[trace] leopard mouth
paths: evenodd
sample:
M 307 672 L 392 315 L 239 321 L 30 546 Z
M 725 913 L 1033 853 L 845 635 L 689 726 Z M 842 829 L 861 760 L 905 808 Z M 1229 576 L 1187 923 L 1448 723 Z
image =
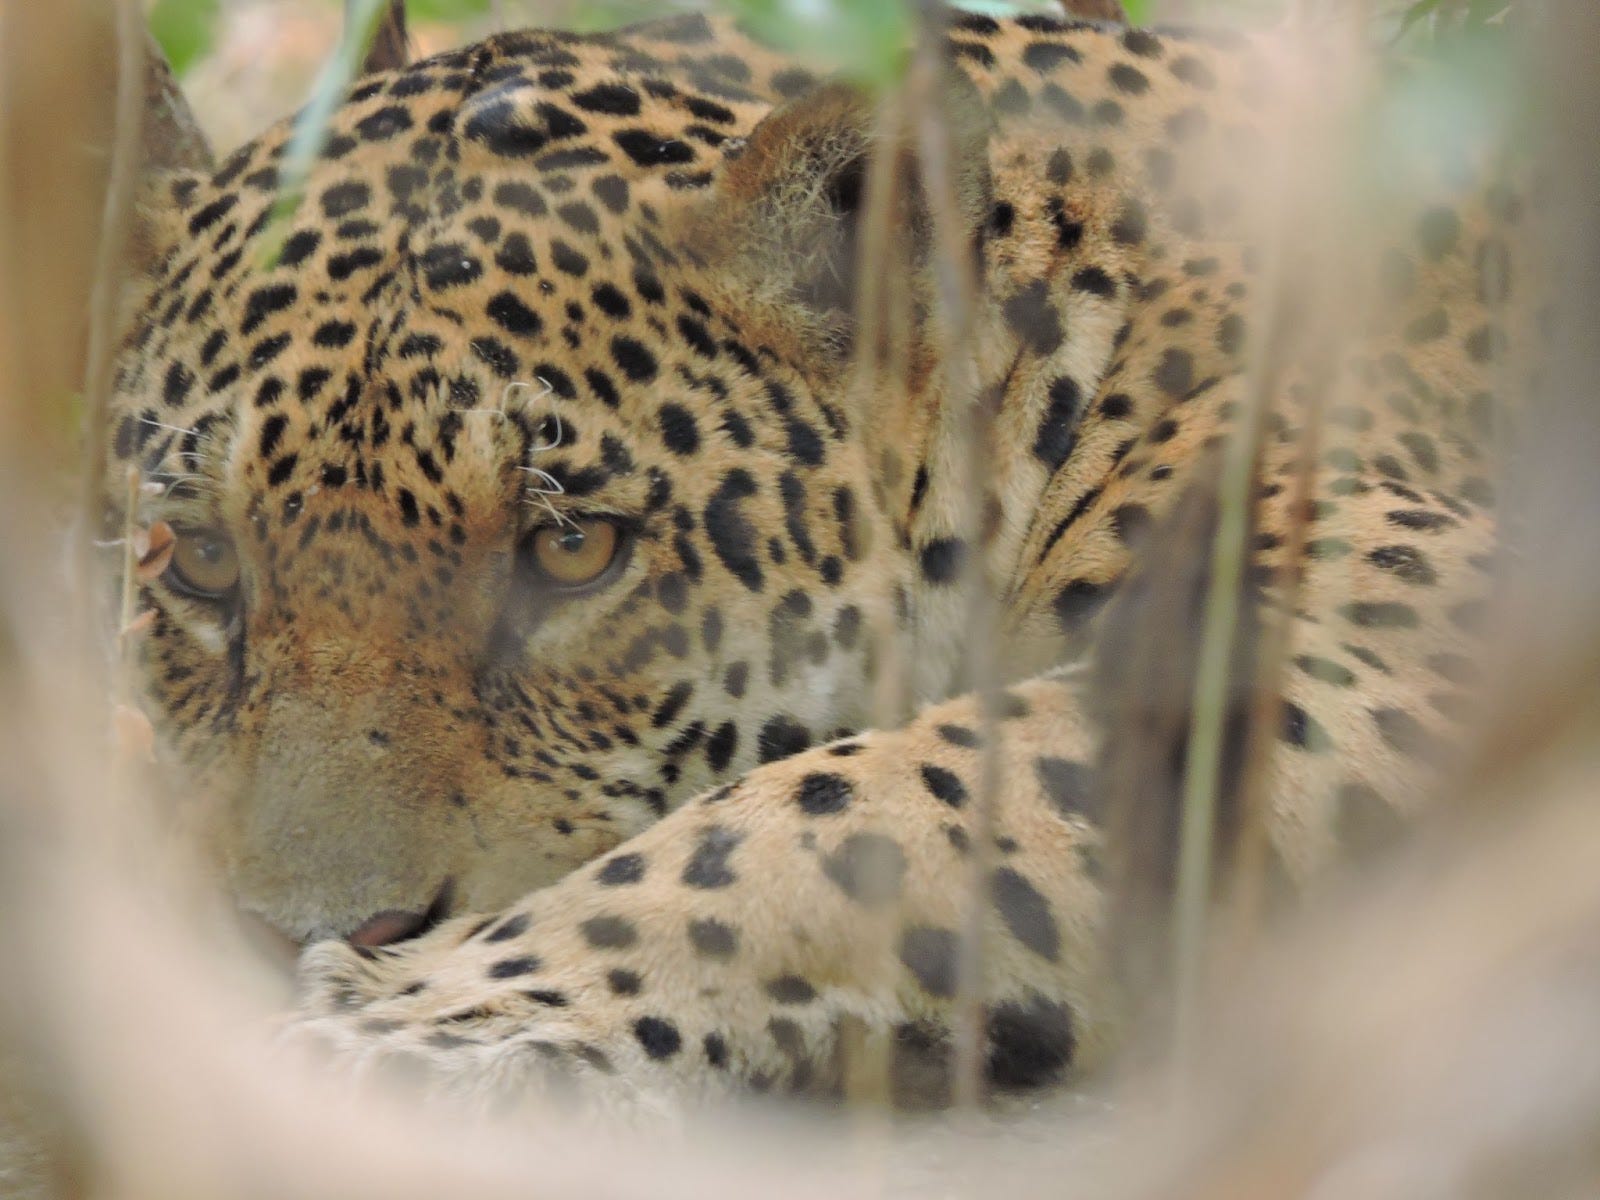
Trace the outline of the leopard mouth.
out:
M 456 886 L 453 878 L 447 878 L 443 883 L 426 909 L 420 911 L 384 910 L 369 917 L 345 936 L 345 940 L 359 952 L 390 946 L 419 938 L 436 927 L 448 917 L 454 901 Z

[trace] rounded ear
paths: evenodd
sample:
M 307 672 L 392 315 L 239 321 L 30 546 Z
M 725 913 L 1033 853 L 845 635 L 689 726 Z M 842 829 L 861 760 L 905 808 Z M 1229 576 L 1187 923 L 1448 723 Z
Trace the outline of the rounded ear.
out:
M 140 116 L 141 186 L 135 200 L 125 253 L 128 264 L 137 272 L 148 268 L 173 237 L 178 206 L 174 185 L 188 174 L 209 174 L 214 164 L 211 148 L 157 42 L 146 33 L 142 108 Z
M 141 139 L 144 171 L 148 173 L 184 170 L 209 170 L 213 164 L 211 149 L 158 44 L 147 33 L 144 80 L 144 104 L 141 121 Z
M 400 69 L 408 65 L 410 61 L 404 0 L 385 0 L 384 11 L 362 62 L 361 68 L 362 74 Z M 347 29 L 355 13 L 359 0 L 345 0 L 345 16 Z
M 749 135 L 745 148 L 726 167 L 706 208 L 691 213 L 683 235 L 694 256 L 717 273 L 740 301 L 766 309 L 780 327 L 810 350 L 820 350 L 841 363 L 852 345 L 858 265 L 871 177 L 888 177 L 892 182 L 890 227 L 893 249 L 890 284 L 921 295 L 933 246 L 932 222 L 914 143 L 909 135 L 884 136 L 878 105 L 859 87 L 836 81 L 770 113 Z M 953 69 L 947 76 L 943 107 L 951 137 L 953 182 L 962 228 L 975 243 L 991 202 L 987 152 L 991 118 L 975 86 Z M 892 171 L 874 173 L 871 162 L 879 155 L 893 155 Z

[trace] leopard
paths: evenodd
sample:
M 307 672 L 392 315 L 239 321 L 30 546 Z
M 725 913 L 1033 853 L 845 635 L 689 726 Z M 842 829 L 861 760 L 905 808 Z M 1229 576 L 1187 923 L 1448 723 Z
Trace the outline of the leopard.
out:
M 163 762 L 186 784 L 195 838 L 239 907 L 301 949 L 300 1034 L 357 1070 L 410 1061 L 449 1094 L 475 1101 L 553 1085 L 618 1108 L 760 1093 L 837 1095 L 851 1045 L 948 1062 L 968 1030 L 986 1089 L 996 1095 L 1084 1077 L 1114 1058 L 1130 1024 L 1109 930 L 1107 758 L 1138 735 L 1102 703 L 1122 661 L 1104 652 L 1119 603 L 1187 544 L 1170 532 L 1219 493 L 1217 457 L 1260 411 L 1243 579 L 1284 621 L 1285 663 L 1266 760 L 1269 873 L 1302 893 L 1345 854 L 1392 836 L 1432 804 L 1447 748 L 1467 727 L 1497 560 L 1495 372 L 1514 330 L 1516 196 L 1452 176 L 1374 212 L 1350 258 L 1371 264 L 1384 289 L 1338 353 L 1264 377 L 1250 365 L 1274 318 L 1273 269 L 1313 300 L 1318 282 L 1267 262 L 1242 162 L 1271 157 L 1274 98 L 1290 87 L 1270 36 L 950 9 L 911 59 L 940 106 L 928 124 L 728 17 L 693 12 L 604 34 L 511 31 L 410 64 L 400 37 L 347 88 L 299 175 L 292 118 L 214 164 L 169 76 L 154 84 L 105 452 L 109 480 L 108 525 L 166 526 L 170 558 L 138 580 L 137 674 Z

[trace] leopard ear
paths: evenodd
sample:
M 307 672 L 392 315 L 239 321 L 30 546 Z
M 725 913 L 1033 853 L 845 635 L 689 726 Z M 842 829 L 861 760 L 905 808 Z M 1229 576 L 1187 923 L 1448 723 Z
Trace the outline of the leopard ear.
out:
M 180 198 L 196 174 L 208 174 L 213 168 L 212 150 L 166 59 L 155 39 L 146 33 L 143 78 L 143 104 L 140 115 L 141 186 L 135 198 L 125 254 L 128 264 L 137 274 L 148 268 L 173 240 L 179 218 Z
M 403 69 L 410 61 L 404 0 L 385 0 L 385 8 L 362 63 L 362 74 Z M 345 0 L 345 20 L 348 28 L 360 0 Z
M 933 290 L 928 268 L 934 247 L 933 223 L 914 138 L 908 133 L 885 134 L 881 108 L 862 88 L 832 82 L 771 113 L 752 131 L 743 150 L 725 168 L 707 208 L 694 212 L 683 235 L 693 254 L 753 312 L 770 314 L 778 330 L 836 365 L 848 357 L 856 327 L 857 283 L 866 247 L 862 247 L 875 180 L 889 179 L 891 188 L 888 229 L 891 254 L 874 260 L 876 270 L 888 262 L 887 286 L 913 296 L 913 309 L 927 313 Z M 976 89 L 964 75 L 950 71 L 943 101 L 957 214 L 968 247 L 975 245 L 991 201 L 987 153 L 990 117 Z M 891 155 L 890 171 L 873 170 L 882 155 Z
M 144 103 L 141 121 L 141 140 L 144 172 L 155 173 L 188 170 L 208 170 L 214 165 L 210 146 L 158 44 L 146 34 L 144 82 Z

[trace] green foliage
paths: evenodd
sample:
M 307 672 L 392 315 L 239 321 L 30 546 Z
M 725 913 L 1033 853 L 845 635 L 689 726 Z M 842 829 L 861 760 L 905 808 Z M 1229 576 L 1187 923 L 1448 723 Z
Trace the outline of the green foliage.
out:
M 885 0 L 879 3 L 860 3 L 855 0 L 824 0 L 820 3 L 803 3 L 798 0 L 737 0 L 727 6 L 760 37 L 831 63 L 837 70 L 872 85 L 886 86 L 897 78 L 914 35 L 914 16 L 905 0 Z
M 416 20 L 449 22 L 470 20 L 487 14 L 490 8 L 489 0 L 408 0 L 407 11 L 409 17 Z
M 158 0 L 148 18 L 150 30 L 165 54 L 175 73 L 181 76 L 197 61 L 209 52 L 213 44 L 220 15 L 220 0 Z

